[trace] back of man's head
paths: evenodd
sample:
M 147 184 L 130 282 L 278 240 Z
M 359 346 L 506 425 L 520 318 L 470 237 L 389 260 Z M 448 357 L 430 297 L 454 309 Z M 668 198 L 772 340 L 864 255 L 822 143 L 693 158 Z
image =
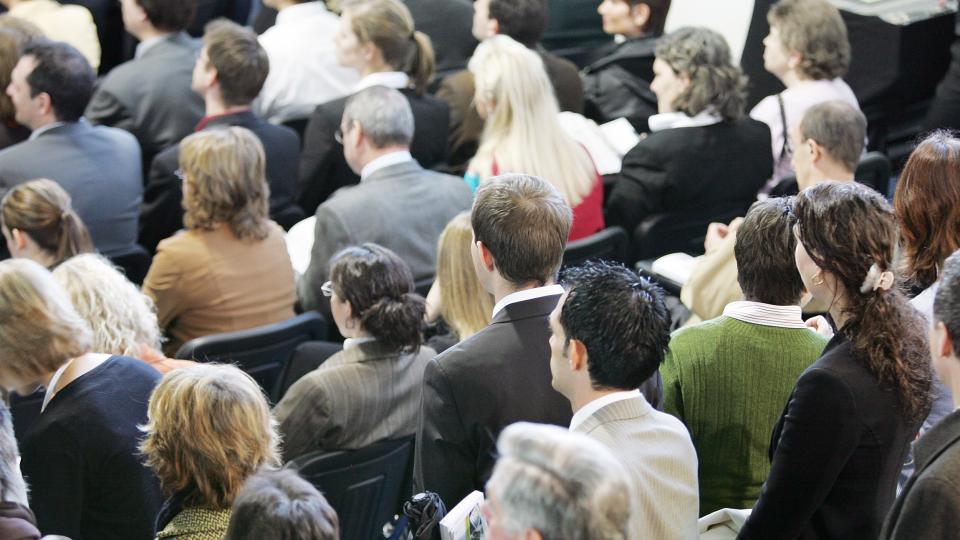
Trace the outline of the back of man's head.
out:
M 528 47 L 533 47 L 538 44 L 545 30 L 547 22 L 547 9 L 545 0 L 490 0 L 489 9 L 489 18 L 497 21 L 500 34 L 507 35 Z
M 737 232 L 734 250 L 738 274 L 737 278 L 746 300 L 775 305 L 799 305 L 804 287 L 796 266 L 794 256 L 796 240 L 792 230 L 790 212 L 792 205 L 792 198 L 773 198 L 753 203 Z
M 862 112 L 843 101 L 828 101 L 813 106 L 806 111 L 799 125 L 799 132 L 803 141 L 812 139 L 821 146 L 830 158 L 850 172 L 854 172 L 863 152 L 866 135 L 867 121 Z
M 258 96 L 269 72 L 269 60 L 266 52 L 259 43 L 256 33 L 250 29 L 224 19 L 218 19 L 206 25 L 203 41 L 207 51 L 209 66 L 217 71 L 217 79 L 221 96 L 226 105 L 240 106 L 249 104 Z
M 568 293 L 558 319 L 568 340 L 578 340 L 586 347 L 588 372 L 594 389 L 634 390 L 657 371 L 664 358 L 670 339 L 671 316 L 664 303 L 662 289 L 623 266 L 602 262 L 595 262 L 563 270 L 560 279 Z
M 93 92 L 95 80 L 94 71 L 83 55 L 72 46 L 65 43 L 39 40 L 25 46 L 20 58 L 31 57 L 35 63 L 34 69 L 26 78 L 32 97 L 44 93 L 48 94 L 54 113 L 59 121 L 74 122 L 81 118 Z
M 343 115 L 343 124 L 347 126 L 355 122 L 360 125 L 366 138 L 370 140 L 372 146 L 378 149 L 396 146 L 409 146 L 413 140 L 415 126 L 411 107 L 407 98 L 397 90 L 381 86 L 373 86 L 356 93 L 348 99 Z
M 144 12 L 151 25 L 157 30 L 163 32 L 179 32 L 185 30 L 192 22 L 196 12 L 199 0 L 130 0 L 138 5 Z
M 503 278 L 515 285 L 522 286 L 532 283 L 542 285 L 553 279 L 559 269 L 572 220 L 571 209 L 557 189 L 546 181 L 534 176 L 515 174 L 509 174 L 490 179 L 478 188 L 471 214 L 471 221 L 475 241 L 481 241 L 494 258 L 496 269 Z
M 934 321 L 943 323 L 953 343 L 953 353 L 954 357 L 960 357 L 960 348 L 958 344 L 960 340 L 960 251 L 957 251 L 947 258 L 943 266 L 943 270 L 940 276 L 940 283 L 935 297 L 933 309 Z
M 276 540 L 335 540 L 339 538 L 338 517 L 321 493 L 311 484 L 302 478 L 293 470 L 285 469 L 278 471 L 268 471 L 259 473 L 249 478 L 233 503 L 230 522 L 224 540 L 257 540 L 265 538 Z

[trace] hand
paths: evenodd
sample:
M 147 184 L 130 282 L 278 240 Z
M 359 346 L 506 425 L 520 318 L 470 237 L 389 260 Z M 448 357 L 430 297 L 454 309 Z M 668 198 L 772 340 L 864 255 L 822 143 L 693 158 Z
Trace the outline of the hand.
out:
M 805 324 L 809 329 L 829 339 L 833 337 L 834 333 L 833 329 L 824 316 L 817 316 L 807 320 Z

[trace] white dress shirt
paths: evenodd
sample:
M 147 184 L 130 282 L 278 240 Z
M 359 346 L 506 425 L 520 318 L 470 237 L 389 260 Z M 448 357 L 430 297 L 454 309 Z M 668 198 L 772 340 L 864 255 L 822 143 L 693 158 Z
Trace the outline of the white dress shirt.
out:
M 799 305 L 777 305 L 748 301 L 736 301 L 728 304 L 723 311 L 723 316 L 730 317 L 746 323 L 783 328 L 802 329 L 807 328 L 802 318 L 802 311 Z
M 354 87 L 354 92 L 358 92 L 364 89 L 374 86 L 383 86 L 399 90 L 409 87 L 409 77 L 405 72 L 391 71 L 386 72 L 377 72 L 371 73 L 363 77 Z
M 543 297 L 553 295 L 562 295 L 564 291 L 563 287 L 559 285 L 550 285 L 515 292 L 505 296 L 495 304 L 492 314 L 492 318 L 495 318 L 498 313 L 509 304 Z
M 317 105 L 348 95 L 361 77 L 356 70 L 338 65 L 335 55 L 333 39 L 339 28 L 339 17 L 330 11 L 319 0 L 289 6 L 278 13 L 275 25 L 262 34 L 259 39 L 269 58 L 270 70 L 262 90 L 254 105 L 255 113 L 273 123 L 281 123 L 287 120 L 309 117 Z
M 53 0 L 33 0 L 12 5 L 9 9 L 9 14 L 13 16 L 36 24 L 47 38 L 68 43 L 78 49 L 96 71 L 99 67 L 101 56 L 101 49 L 96 25 L 90 12 L 87 8 L 80 5 L 63 5 Z

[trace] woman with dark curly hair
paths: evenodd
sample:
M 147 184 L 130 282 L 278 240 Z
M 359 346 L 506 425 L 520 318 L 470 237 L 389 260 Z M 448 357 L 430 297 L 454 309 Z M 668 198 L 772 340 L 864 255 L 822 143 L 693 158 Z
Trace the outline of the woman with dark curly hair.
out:
M 805 189 L 795 199 L 796 264 L 807 291 L 826 306 L 836 332 L 819 359 L 800 375 L 771 439 L 771 469 L 760 496 L 738 538 L 818 538 L 875 539 L 895 496 L 897 478 L 909 445 L 931 408 L 931 374 L 924 321 L 895 285 L 895 252 L 897 244 L 897 223 L 893 210 L 883 197 L 863 184 L 828 182 Z
M 330 281 L 323 284 L 322 291 L 330 300 L 332 316 L 345 341 L 343 350 L 328 359 L 318 368 L 294 383 L 274 410 L 284 441 L 284 455 L 288 460 L 314 450 L 359 448 L 378 441 L 413 435 L 420 411 L 420 390 L 425 366 L 436 354 L 431 348 L 422 346 L 421 326 L 426 308 L 423 298 L 415 293 L 412 275 L 406 263 L 390 250 L 376 244 L 367 243 L 341 250 L 331 260 Z
M 772 158 L 769 154 L 770 132 L 764 124 L 744 116 L 746 78 L 732 62 L 729 48 L 722 35 L 704 28 L 682 28 L 662 38 L 656 48 L 656 59 L 653 66 L 655 76 L 651 88 L 657 96 L 659 113 L 649 118 L 650 134 L 627 153 L 607 207 L 607 225 L 622 225 L 633 237 L 635 258 L 652 258 L 666 253 L 679 251 L 702 252 L 703 239 L 710 221 L 726 222 L 745 213 L 756 197 L 756 193 L 772 172 Z

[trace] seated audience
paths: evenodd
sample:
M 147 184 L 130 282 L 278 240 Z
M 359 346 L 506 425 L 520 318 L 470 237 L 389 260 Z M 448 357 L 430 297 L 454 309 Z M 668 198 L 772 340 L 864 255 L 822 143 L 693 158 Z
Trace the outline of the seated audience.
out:
M 486 500 L 480 508 L 487 525 L 486 535 L 491 538 L 607 540 L 624 540 L 635 537 L 631 514 L 631 500 L 634 495 L 625 467 L 603 445 L 579 433 L 572 433 L 557 427 L 521 422 L 505 428 L 497 441 L 498 458 L 492 476 L 486 484 Z
M 102 257 L 94 254 L 86 254 L 73 257 L 60 264 L 53 272 L 54 277 L 67 293 L 75 310 L 85 320 L 92 330 L 93 350 L 119 355 L 134 357 L 150 364 L 162 374 L 178 368 L 193 365 L 192 361 L 166 358 L 159 352 L 161 348 L 161 337 L 154 303 L 108 261 Z
M 622 40 L 617 40 L 596 51 L 596 58 L 580 72 L 584 85 L 584 114 L 598 123 L 604 123 L 620 118 L 627 118 L 637 131 L 647 131 L 647 117 L 657 113 L 657 98 L 649 86 L 654 77 L 653 65 L 657 40 L 662 35 L 667 14 L 671 4 L 670 0 L 602 0 L 597 9 L 602 18 L 603 32 L 613 36 L 622 36 Z
M 250 109 L 250 103 L 257 96 L 270 68 L 266 54 L 252 31 L 222 19 L 208 24 L 203 40 L 204 45 L 197 59 L 193 74 L 192 89 L 204 98 L 206 115 L 198 127 L 205 130 L 229 126 L 241 126 L 253 132 L 262 143 L 266 158 L 266 174 L 269 187 L 270 215 L 281 227 L 288 228 L 304 217 L 294 201 L 297 171 L 299 140 L 295 132 L 287 127 L 273 125 L 257 117 Z M 150 169 L 140 216 L 139 243 L 152 252 L 160 241 L 171 236 L 183 226 L 183 215 L 181 182 L 177 176 L 180 148 L 176 145 L 165 150 L 156 156 Z
M 563 130 L 558 119 L 559 111 L 540 56 L 507 36 L 497 35 L 479 45 L 469 65 L 476 87 L 475 103 L 480 116 L 487 120 L 476 156 L 470 162 L 466 179 L 481 183 L 504 172 L 535 175 L 554 183 L 574 211 L 569 241 L 577 240 L 603 230 L 603 184 L 588 152 Z
M 796 241 L 790 223 L 791 199 L 773 198 L 753 205 L 736 234 L 735 252 L 738 284 L 744 292 L 745 300 L 728 303 L 720 317 L 677 331 L 670 340 L 670 350 L 660 371 L 664 386 L 664 410 L 682 420 L 691 434 L 699 458 L 700 516 L 723 508 L 750 508 L 756 501 L 770 468 L 767 452 L 771 433 L 800 374 L 817 359 L 828 339 L 807 329 L 801 316 L 801 298 L 805 291 L 794 260 Z
M 272 540 L 340 540 L 340 535 L 337 514 L 318 490 L 292 470 L 263 471 L 250 477 L 234 501 L 229 526 L 223 540 L 260 540 L 268 538 Z
M 36 518 L 28 506 L 28 489 L 19 467 L 20 455 L 14 431 L 12 415 L 6 404 L 0 404 L 0 538 L 7 540 L 38 540 L 42 537 L 36 526 Z
M 299 284 L 299 296 L 302 308 L 326 310 L 321 297 L 321 285 L 328 278 L 330 257 L 345 247 L 366 242 L 376 243 L 396 252 L 409 266 L 416 281 L 434 275 L 436 259 L 436 241 L 448 220 L 471 205 L 471 192 L 462 179 L 423 169 L 410 152 L 414 132 L 415 116 L 405 96 L 396 90 L 378 86 L 360 91 L 348 100 L 338 132 L 342 135 L 344 160 L 361 176 L 361 184 L 344 188 L 317 208 L 310 263 Z
M 453 218 L 444 229 L 437 244 L 437 263 L 436 278 L 427 297 L 426 312 L 426 322 L 435 325 L 436 335 L 427 341 L 427 345 L 440 353 L 473 335 L 489 325 L 494 304 L 492 295 L 483 288 L 474 269 L 471 250 L 473 236 L 469 211 L 465 211 Z
M 0 4 L 7 8 L 9 15 L 28 21 L 37 26 L 46 37 L 55 41 L 65 42 L 77 48 L 89 62 L 95 71 L 99 68 L 101 52 L 97 29 L 90 11 L 81 5 L 62 4 L 55 0 L 0 0 Z
M 473 490 L 481 490 L 492 469 L 495 440 L 505 426 L 522 420 L 568 426 L 572 415 L 566 399 L 550 386 L 548 317 L 564 291 L 555 281 L 569 232 L 572 214 L 559 191 L 545 180 L 525 175 L 507 175 L 489 180 L 478 189 L 471 214 L 474 241 L 471 248 L 478 279 L 496 300 L 490 325 L 463 342 L 436 357 L 426 367 L 423 380 L 421 414 L 417 435 L 414 480 L 415 492 L 435 491 L 450 508 Z
M 144 282 L 143 291 L 156 303 L 160 327 L 169 338 L 163 350 L 172 356 L 184 342 L 199 337 L 271 324 L 291 318 L 295 301 L 294 274 L 284 242 L 282 229 L 267 217 L 269 188 L 265 179 L 265 158 L 262 145 L 250 131 L 238 126 L 204 131 L 188 136 L 179 146 L 184 188 L 183 206 L 185 231 L 161 242 Z
M 10 86 L 12 72 L 19 59 L 21 49 L 30 40 L 42 36 L 41 32 L 30 24 L 3 13 L 0 17 L 0 59 L 0 86 L 4 91 L 0 93 L 0 150 L 28 139 L 31 130 L 17 122 L 15 117 L 16 111 L 14 104 L 6 90 Z M 10 21 L 22 22 L 27 31 L 21 31 L 19 26 L 7 26 Z
M 798 189 L 802 190 L 825 181 L 853 182 L 857 164 L 863 152 L 867 122 L 861 111 L 839 100 L 811 106 L 800 123 L 791 130 L 793 145 L 798 151 L 792 154 L 792 162 L 796 175 Z M 705 254 L 699 258 L 681 293 L 682 302 L 694 312 L 689 324 L 720 317 L 727 304 L 744 298 L 742 290 L 737 282 L 737 266 L 734 254 L 737 230 L 743 218 L 735 218 L 729 225 L 711 222 L 704 242 Z
M 633 538 L 690 539 L 697 537 L 697 512 L 698 506 L 697 455 L 686 427 L 675 418 L 654 408 L 646 396 L 659 391 L 656 377 L 670 338 L 670 314 L 663 301 L 663 292 L 656 286 L 621 266 L 600 262 L 563 270 L 562 277 L 565 292 L 550 317 L 553 386 L 569 400 L 574 412 L 569 428 L 600 441 L 626 465 L 635 488 Z
M 265 5 L 278 9 L 276 24 L 261 35 L 259 40 L 269 59 L 269 73 L 258 98 L 254 103 L 254 109 L 259 116 L 277 124 L 293 120 L 306 120 L 319 104 L 340 98 L 350 93 L 360 78 L 356 70 L 338 64 L 335 52 L 335 35 L 340 27 L 339 16 L 327 8 L 324 0 L 265 0 Z
M 583 113 L 583 86 L 578 73 L 578 68 L 571 62 L 546 52 L 539 43 L 545 29 L 547 18 L 547 8 L 544 0 L 474 0 L 473 5 L 474 12 L 472 30 L 473 36 L 481 42 L 499 34 L 508 36 L 539 54 L 551 83 L 560 110 Z M 474 74 L 467 69 L 444 78 L 437 92 L 437 96 L 447 103 L 450 109 L 449 153 L 447 162 L 457 170 L 462 170 L 477 152 L 484 127 L 484 122 L 474 102 L 476 94 Z
M 929 333 L 932 363 L 940 381 L 951 390 L 954 397 L 954 409 L 936 423 L 914 444 L 915 472 L 900 493 L 887 518 L 880 535 L 881 540 L 925 538 L 951 538 L 960 530 L 960 496 L 956 488 L 956 480 L 960 474 L 960 416 L 960 401 L 956 401 L 956 396 L 960 396 L 960 295 L 960 252 L 955 252 L 942 266 L 940 283 L 935 296 L 931 329 Z
M 910 442 L 914 440 L 931 404 L 931 370 L 922 319 L 895 285 L 894 260 L 898 228 L 893 210 L 882 195 L 860 184 L 828 182 L 804 190 L 795 199 L 796 264 L 807 291 L 829 306 L 829 315 L 836 332 L 817 361 L 801 374 L 771 437 L 771 468 L 759 498 L 737 538 L 876 538 L 884 518 L 894 500 L 897 478 Z
M 88 231 L 72 207 L 70 196 L 56 183 L 50 180 L 40 179 L 26 182 L 13 187 L 0 199 L 0 223 L 6 244 L 12 257 L 30 259 L 49 269 L 53 269 L 66 260 L 76 255 L 95 251 Z
M 415 433 L 420 406 L 420 391 L 424 367 L 437 354 L 429 347 L 422 347 L 421 323 L 425 309 L 423 299 L 415 294 L 413 280 L 408 266 L 394 252 L 375 244 L 369 243 L 344 249 L 331 259 L 330 280 L 323 285 L 324 294 L 329 295 L 333 320 L 346 340 L 342 351 L 334 355 L 292 385 L 274 410 L 284 441 L 284 454 L 291 459 L 315 450 L 356 449 L 384 440 L 410 436 Z
M 32 130 L 30 139 L 0 151 L 0 188 L 6 189 L 35 178 L 47 178 L 56 182 L 69 194 L 77 214 L 86 226 L 97 249 L 108 256 L 130 252 L 136 241 L 138 210 L 143 190 L 139 148 L 134 137 L 120 130 L 100 126 L 95 128 L 81 118 L 93 90 L 94 74 L 90 66 L 77 50 L 66 44 L 40 41 L 26 46 L 13 72 L 7 92 L 16 107 L 16 121 Z
M 750 112 L 751 117 L 770 126 L 774 168 L 774 175 L 763 191 L 769 191 L 782 178 L 794 172 L 791 160 L 793 152 L 801 150 L 791 141 L 791 132 L 811 106 L 827 101 L 839 100 L 859 111 L 859 104 L 852 90 L 842 79 L 850 63 L 850 45 L 845 24 L 837 8 L 826 0 L 780 0 L 771 7 L 767 15 L 770 30 L 764 41 L 764 68 L 778 78 L 786 88 L 782 93 L 765 97 Z
M 900 225 L 900 244 L 903 264 L 901 268 L 907 284 L 915 291 L 921 291 L 910 302 L 932 322 L 933 299 L 939 286 L 940 272 L 947 257 L 960 247 L 960 139 L 942 130 L 929 135 L 914 149 L 900 175 L 893 202 Z M 921 429 L 922 434 L 954 410 L 953 399 L 950 389 L 935 378 L 934 383 L 935 399 L 931 410 Z M 900 475 L 900 487 L 908 480 L 914 469 L 912 460 L 909 456 Z
M 128 357 L 97 353 L 92 347 L 92 334 L 86 322 L 75 312 L 65 292 L 42 266 L 25 258 L 0 261 L 0 348 L 4 361 L 0 367 L 0 385 L 27 396 L 42 384 L 46 389 L 40 414 L 21 442 L 21 469 L 31 489 L 30 503 L 41 532 L 79 538 L 128 540 L 153 538 L 153 521 L 161 502 L 156 478 L 140 461 L 135 449 L 141 434 L 138 426 L 146 421 L 146 403 L 161 375 L 143 363 Z
M 155 155 L 164 149 L 176 144 L 192 131 L 203 115 L 203 100 L 190 89 L 191 74 L 200 46 L 198 41 L 189 37 L 184 31 L 194 16 L 198 0 L 123 0 L 121 4 L 124 26 L 127 32 L 139 41 L 134 58 L 112 69 L 100 83 L 85 111 L 86 118 L 94 123 L 125 129 L 135 135 L 142 149 L 143 171 L 148 169 Z
M 194 539 L 223 538 L 231 518 L 231 507 L 249 477 L 259 471 L 280 466 L 279 441 L 266 399 L 261 389 L 249 375 L 232 365 L 199 364 L 193 367 L 174 371 L 165 376 L 149 399 L 148 422 L 143 428 L 146 434 L 139 447 L 146 463 L 158 476 L 164 493 L 168 497 L 157 517 L 157 538 L 179 538 Z
M 445 142 L 449 120 L 449 110 L 442 101 L 425 93 L 434 72 L 434 52 L 428 36 L 416 30 L 408 8 L 399 0 L 347 0 L 343 5 L 340 27 L 335 39 L 337 62 L 359 72 L 362 77 L 354 89 L 355 93 L 372 86 L 385 86 L 400 91 L 407 99 L 413 112 L 416 128 L 410 147 L 413 156 L 423 167 L 430 168 L 445 161 L 446 153 Z M 311 116 L 306 128 L 300 166 L 298 203 L 309 214 L 341 187 L 357 184 L 361 177 L 344 158 L 342 141 L 338 139 L 337 131 L 342 125 L 347 97 L 320 104 Z
M 769 129 L 760 122 L 744 117 L 745 79 L 740 69 L 732 64 L 729 47 L 721 35 L 705 28 L 682 28 L 662 38 L 656 47 L 655 76 L 650 88 L 657 94 L 659 114 L 649 118 L 650 133 L 625 155 L 621 171 L 607 205 L 607 223 L 624 227 L 632 237 L 635 258 L 652 258 L 669 252 L 697 250 L 710 222 L 729 219 L 744 214 L 772 169 L 772 159 L 765 150 L 769 144 Z
M 478 43 L 471 31 L 473 19 L 473 0 L 403 0 L 414 20 L 416 27 L 429 36 L 434 45 L 436 56 L 436 70 L 439 78 L 465 68 Z

